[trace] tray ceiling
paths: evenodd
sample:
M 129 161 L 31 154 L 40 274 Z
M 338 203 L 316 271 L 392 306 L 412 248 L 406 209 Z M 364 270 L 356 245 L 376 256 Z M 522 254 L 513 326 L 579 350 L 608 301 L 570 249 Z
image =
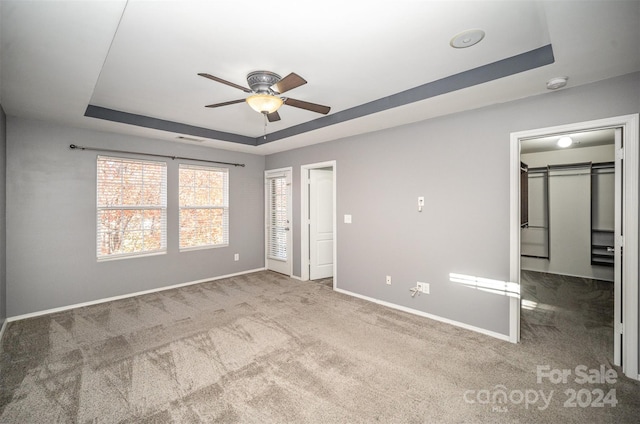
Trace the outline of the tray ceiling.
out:
M 569 75 L 569 87 L 640 70 L 639 32 L 640 2 L 503 2 L 470 1 L 301 3 L 284 1 L 265 11 L 264 2 L 142 1 L 76 2 L 1 2 L 1 102 L 7 114 L 54 121 L 82 127 L 178 141 L 179 135 L 215 147 L 265 154 L 548 92 L 544 84 L 552 77 Z M 243 102 L 211 110 L 204 105 L 247 97 L 243 91 L 197 76 L 202 71 L 246 87 L 246 74 L 263 68 L 283 76 L 295 71 L 309 82 L 287 93 L 292 98 L 332 106 L 328 116 L 284 105 L 279 111 L 282 120 L 268 124 L 264 140 L 264 118 Z M 466 49 L 453 49 L 448 42 L 459 32 L 478 28 L 487 34 L 479 44 Z

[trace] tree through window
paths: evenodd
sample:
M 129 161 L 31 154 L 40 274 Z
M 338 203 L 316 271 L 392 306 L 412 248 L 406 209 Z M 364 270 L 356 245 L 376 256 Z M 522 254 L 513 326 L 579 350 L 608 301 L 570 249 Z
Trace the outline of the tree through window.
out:
M 228 246 L 229 240 L 229 230 L 228 169 L 180 164 L 179 169 L 179 176 L 180 240 L 179 245 L 181 250 L 195 248 Z
M 166 253 L 166 201 L 167 179 L 166 163 L 102 156 L 98 156 L 97 161 L 97 256 L 99 260 L 156 253 Z

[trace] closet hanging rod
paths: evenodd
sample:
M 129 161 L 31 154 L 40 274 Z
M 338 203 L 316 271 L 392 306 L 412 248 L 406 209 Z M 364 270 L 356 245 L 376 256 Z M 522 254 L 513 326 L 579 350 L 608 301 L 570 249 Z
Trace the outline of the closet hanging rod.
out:
M 72 144 L 68 147 L 73 150 L 77 149 L 82 150 L 104 152 L 115 153 L 130 154 L 134 154 L 147 156 L 156 157 L 168 158 L 174 160 L 179 159 L 183 160 L 187 160 L 210 163 L 229 165 L 237 167 L 245 167 L 245 164 L 239 163 L 234 163 L 210 160 L 176 156 L 158 154 L 138 152 L 132 151 L 118 150 L 102 148 L 98 148 L 82 146 Z
M 552 171 L 563 171 L 583 169 L 615 169 L 615 162 L 584 162 L 582 163 L 556 164 L 539 167 L 529 167 L 528 170 L 529 173 L 536 173 Z
M 542 178 L 573 176 L 596 176 L 610 174 L 615 174 L 615 172 L 596 172 L 592 173 L 586 172 L 580 173 L 562 174 L 544 175 L 548 173 L 546 171 L 542 172 L 529 173 L 528 178 Z M 553 172 L 555 171 L 550 171 Z

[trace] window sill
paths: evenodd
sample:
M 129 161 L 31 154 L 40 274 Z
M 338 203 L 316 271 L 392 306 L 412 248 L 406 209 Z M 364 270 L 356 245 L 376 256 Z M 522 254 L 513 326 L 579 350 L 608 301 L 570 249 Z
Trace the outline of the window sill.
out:
M 105 257 L 98 257 L 96 262 L 106 262 L 119 260 L 146 257 L 164 255 L 168 252 L 164 251 L 153 252 L 137 254 L 117 255 Z
M 214 245 L 200 246 L 194 247 L 180 248 L 179 251 L 180 253 L 194 251 L 202 250 L 213 249 L 228 247 L 229 246 L 228 242 L 227 244 Z

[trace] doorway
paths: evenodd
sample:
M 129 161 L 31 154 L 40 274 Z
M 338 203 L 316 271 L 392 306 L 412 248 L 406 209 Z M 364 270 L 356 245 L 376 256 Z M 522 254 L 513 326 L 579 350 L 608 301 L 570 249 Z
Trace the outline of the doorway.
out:
M 620 147 L 615 150 L 616 173 L 619 177 L 616 183 L 619 199 L 619 208 L 616 212 L 615 254 L 619 256 L 615 272 L 619 274 L 619 283 L 614 284 L 614 321 L 613 330 L 616 341 L 614 363 L 621 365 L 625 375 L 638 380 L 638 195 L 638 114 L 522 132 L 511 134 L 511 222 L 510 277 L 513 282 L 521 283 L 521 180 L 520 173 L 521 167 L 520 154 L 522 143 L 531 139 L 599 130 L 612 129 L 618 131 Z M 513 298 L 511 302 L 510 315 L 510 339 L 513 343 L 520 340 L 520 316 L 521 300 Z
M 620 334 L 615 334 L 614 300 L 620 297 L 621 280 L 620 269 L 620 246 L 615 246 L 615 233 L 621 217 L 615 218 L 623 197 L 620 188 L 616 186 L 617 177 L 622 172 L 621 163 L 616 163 L 615 152 L 621 149 L 620 128 L 610 128 L 520 140 L 522 216 L 520 237 L 521 263 L 521 324 L 522 338 L 528 340 L 553 338 L 562 335 L 560 343 L 554 343 L 560 349 L 579 344 L 602 363 L 620 364 Z
M 333 278 L 333 288 L 337 287 L 336 268 L 336 244 L 337 240 L 336 229 L 336 165 L 334 161 L 305 165 L 301 166 L 301 214 L 302 218 L 301 229 L 301 277 L 302 281 Z
M 292 219 L 291 182 L 292 168 L 287 168 L 265 171 L 265 263 L 267 269 L 289 276 L 292 276 L 292 248 L 291 223 Z

